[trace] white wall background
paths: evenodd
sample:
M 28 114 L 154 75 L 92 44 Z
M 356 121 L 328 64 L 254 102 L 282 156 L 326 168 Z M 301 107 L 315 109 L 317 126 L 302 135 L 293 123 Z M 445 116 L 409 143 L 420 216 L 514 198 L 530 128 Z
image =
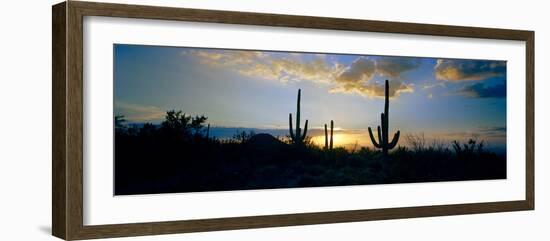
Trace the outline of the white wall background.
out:
M 201 233 L 118 239 L 123 240 L 159 240 L 216 241 L 277 240 L 498 240 L 549 240 L 548 223 L 550 219 L 550 169 L 544 136 L 550 132 L 548 125 L 550 115 L 544 103 L 550 99 L 543 91 L 550 86 L 550 75 L 545 69 L 550 63 L 546 55 L 550 53 L 550 29 L 547 24 L 550 19 L 545 1 L 478 1 L 464 0 L 451 2 L 392 0 L 366 2 L 346 0 L 331 1 L 307 0 L 289 0 L 265 1 L 241 0 L 225 1 L 221 0 L 183 1 L 166 0 L 162 1 L 128 0 L 123 2 L 177 6 L 184 7 L 338 17 L 460 25 L 536 30 L 536 150 L 536 210 L 527 212 L 487 214 L 322 225 Z M 0 19 L 1 30 L 0 47 L 0 240 L 57 240 L 50 235 L 51 229 L 51 61 L 51 5 L 58 1 L 10 1 L 3 3 Z

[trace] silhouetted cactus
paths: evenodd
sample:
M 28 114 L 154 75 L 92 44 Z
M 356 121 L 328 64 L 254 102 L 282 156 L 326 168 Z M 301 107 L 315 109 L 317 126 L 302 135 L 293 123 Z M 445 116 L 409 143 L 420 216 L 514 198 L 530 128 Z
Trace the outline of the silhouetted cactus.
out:
M 289 125 L 290 137 L 293 143 L 299 145 L 305 144 L 304 143 L 304 141 L 306 137 L 308 124 L 308 120 L 306 120 L 304 128 L 303 133 L 300 127 L 300 109 L 301 93 L 301 89 L 298 90 L 297 102 L 296 123 L 296 128 L 295 132 L 293 129 L 292 118 L 292 113 L 289 113 Z
M 388 150 L 393 149 L 397 144 L 400 134 L 399 129 L 395 134 L 391 142 L 389 142 L 389 84 L 387 79 L 385 82 L 385 102 L 384 111 L 381 115 L 381 122 L 382 127 L 378 126 L 377 129 L 378 139 L 378 143 L 374 137 L 374 136 L 370 127 L 368 127 L 369 136 L 374 146 L 381 149 L 385 159 L 388 154 Z
M 331 124 L 330 139 L 330 149 L 333 149 L 333 132 L 334 124 L 333 120 L 331 120 Z
M 327 124 L 324 124 L 325 138 L 325 143 L 324 148 L 325 150 L 328 149 L 328 137 Z
M 327 124 L 324 125 L 325 131 L 325 149 L 328 150 L 332 150 L 333 148 L 333 132 L 334 124 L 333 120 L 331 120 L 330 133 L 330 146 L 329 143 L 329 137 L 327 128 Z
M 205 136 L 207 138 L 205 139 L 209 139 L 210 125 L 210 123 L 208 123 Z

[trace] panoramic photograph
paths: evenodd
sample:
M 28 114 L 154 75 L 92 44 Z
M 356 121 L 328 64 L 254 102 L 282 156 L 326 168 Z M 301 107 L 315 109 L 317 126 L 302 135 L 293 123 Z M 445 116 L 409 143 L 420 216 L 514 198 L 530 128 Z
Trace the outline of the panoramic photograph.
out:
M 356 54 L 296 52 L 114 44 L 114 70 L 113 132 L 114 140 L 114 195 L 125 195 L 320 187 L 431 182 L 506 179 L 506 61 L 494 60 Z

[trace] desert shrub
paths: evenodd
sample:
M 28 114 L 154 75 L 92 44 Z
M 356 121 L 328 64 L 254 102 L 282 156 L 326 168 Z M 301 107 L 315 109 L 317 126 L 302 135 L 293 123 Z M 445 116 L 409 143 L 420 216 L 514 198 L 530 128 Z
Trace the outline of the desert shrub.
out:
M 405 135 L 409 147 L 399 146 L 389 153 L 388 159 L 384 158 L 382 152 L 364 147 L 349 150 L 338 146 L 329 151 L 312 143 L 310 138 L 306 138 L 303 145 L 293 145 L 285 138 L 250 132 L 240 132 L 228 139 L 219 139 L 215 137 L 206 137 L 204 129 L 207 116 L 190 116 L 180 111 L 168 111 L 164 120 L 159 126 L 148 123 L 139 125 L 128 124 L 122 115 L 115 118 L 115 194 L 128 194 L 205 191 L 280 188 L 393 183 L 447 181 L 506 178 L 506 157 L 489 151 L 484 141 L 472 140 L 462 143 L 458 141 L 447 143 L 440 141 L 427 142 L 423 135 Z

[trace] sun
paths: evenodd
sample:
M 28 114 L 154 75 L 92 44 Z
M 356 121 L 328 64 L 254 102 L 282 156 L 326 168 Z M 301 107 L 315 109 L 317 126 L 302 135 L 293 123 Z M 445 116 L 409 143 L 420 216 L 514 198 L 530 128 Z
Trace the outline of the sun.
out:
M 359 142 L 358 136 L 354 134 L 340 133 L 334 133 L 333 136 L 333 143 L 334 147 L 347 147 L 353 145 L 358 142 Z M 323 135 L 312 136 L 312 142 L 317 145 L 321 147 L 324 147 L 325 143 L 325 136 Z

